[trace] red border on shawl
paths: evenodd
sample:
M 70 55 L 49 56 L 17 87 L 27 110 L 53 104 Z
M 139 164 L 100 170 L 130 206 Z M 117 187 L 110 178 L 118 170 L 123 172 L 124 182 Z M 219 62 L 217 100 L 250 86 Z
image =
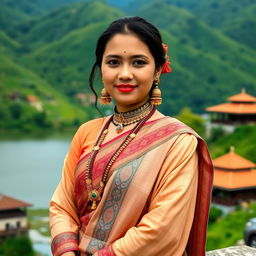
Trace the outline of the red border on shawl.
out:
M 52 253 L 54 256 L 60 256 L 65 253 L 71 251 L 79 251 L 78 244 L 78 236 L 76 233 L 72 232 L 64 232 L 59 234 L 54 237 L 51 243 L 51 247 Z
M 101 147 L 105 147 L 106 146 L 114 141 L 115 141 L 126 135 L 130 133 L 131 130 L 129 130 L 125 132 L 114 138 L 107 142 L 102 144 Z M 166 116 L 160 118 L 150 121 L 149 121 L 143 124 L 145 125 L 141 126 L 143 127 L 145 126 L 153 123 L 164 118 L 166 118 Z M 80 159 L 79 160 L 77 164 L 77 165 L 87 157 L 89 156 L 91 152 L 89 152 Z

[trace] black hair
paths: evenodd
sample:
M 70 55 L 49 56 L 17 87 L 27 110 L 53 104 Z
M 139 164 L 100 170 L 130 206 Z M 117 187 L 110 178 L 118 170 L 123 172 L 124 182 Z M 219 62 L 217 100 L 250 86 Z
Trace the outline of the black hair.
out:
M 93 87 L 93 83 L 95 75 L 95 72 L 97 68 L 101 69 L 102 60 L 106 45 L 113 36 L 117 34 L 122 34 L 133 33 L 137 35 L 148 47 L 153 57 L 155 62 L 156 70 L 159 70 L 161 66 L 165 63 L 166 59 L 165 60 L 165 55 L 162 44 L 162 39 L 160 34 L 157 28 L 153 25 L 144 19 L 140 17 L 136 16 L 132 17 L 128 16 L 130 17 L 125 17 L 118 19 L 111 23 L 107 29 L 102 33 L 98 40 L 95 53 L 96 57 L 96 60 L 92 68 L 89 78 L 89 85 L 96 97 L 95 107 L 97 108 L 97 93 Z M 153 84 L 151 90 L 151 92 L 153 88 Z

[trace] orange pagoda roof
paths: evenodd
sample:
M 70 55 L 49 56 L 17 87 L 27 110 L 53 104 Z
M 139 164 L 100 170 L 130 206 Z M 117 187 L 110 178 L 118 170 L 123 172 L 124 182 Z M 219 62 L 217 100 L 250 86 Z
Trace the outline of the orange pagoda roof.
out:
M 32 204 L 21 201 L 11 197 L 7 196 L 3 194 L 0 194 L 0 210 L 5 210 L 16 209 L 18 208 L 32 206 Z
M 207 111 L 212 112 L 230 113 L 241 114 L 256 114 L 256 104 L 240 103 L 226 103 L 222 104 L 206 108 Z
M 228 190 L 239 190 L 249 188 L 256 188 L 256 170 L 243 171 L 239 172 L 231 171 L 226 171 L 215 169 L 214 170 L 214 175 L 213 186 L 218 188 L 222 188 Z
M 256 165 L 252 162 L 242 157 L 234 152 L 234 147 L 231 147 L 230 152 L 220 157 L 213 160 L 214 170 L 214 179 L 213 183 L 214 187 L 223 188 L 229 190 L 231 190 L 256 187 L 256 170 L 254 169 Z
M 251 169 L 256 167 L 256 165 L 252 162 L 235 153 L 234 151 L 234 147 L 230 147 L 230 152 L 220 157 L 213 160 L 213 164 L 215 168 L 227 169 L 232 170 Z
M 256 114 L 256 97 L 253 96 L 246 93 L 244 89 L 243 89 L 241 93 L 230 97 L 227 99 L 232 102 L 217 105 L 206 108 L 207 111 L 212 112 L 226 113 L 235 114 Z
M 256 97 L 253 96 L 246 93 L 245 90 L 246 89 L 242 89 L 241 93 L 239 94 L 237 94 L 228 98 L 229 101 L 234 102 L 245 102 L 252 103 L 256 102 Z

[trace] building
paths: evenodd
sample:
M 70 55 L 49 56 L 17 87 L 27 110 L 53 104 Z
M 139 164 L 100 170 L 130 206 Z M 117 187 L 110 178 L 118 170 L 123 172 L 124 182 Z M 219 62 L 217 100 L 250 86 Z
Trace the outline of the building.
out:
M 214 173 L 213 190 L 212 202 L 215 203 L 228 206 L 237 205 L 244 201 L 250 200 L 252 199 L 256 200 L 256 165 L 252 162 L 235 153 L 234 151 L 234 147 L 230 147 L 230 152 L 220 157 L 213 160 L 214 169 Z
M 0 194 L 0 240 L 2 240 L 7 237 L 14 236 L 18 235 L 18 234 L 27 232 L 29 228 L 28 227 L 27 215 L 26 210 L 27 207 L 31 206 L 31 204 L 24 202 L 8 196 L 6 195 Z
M 26 97 L 26 101 L 32 106 L 38 110 L 36 111 L 43 111 L 43 107 L 42 103 L 36 96 L 32 95 L 29 95 Z
M 95 101 L 95 96 L 92 94 L 78 93 L 73 96 L 80 104 L 87 106 L 92 105 L 93 105 Z
M 244 88 L 241 92 L 241 93 L 230 97 L 228 98 L 229 102 L 213 106 L 206 108 L 206 111 L 211 113 L 211 118 L 213 123 L 226 124 L 232 124 L 230 125 L 239 124 L 251 124 L 251 123 L 255 124 L 256 122 L 256 97 L 253 96 L 246 93 Z

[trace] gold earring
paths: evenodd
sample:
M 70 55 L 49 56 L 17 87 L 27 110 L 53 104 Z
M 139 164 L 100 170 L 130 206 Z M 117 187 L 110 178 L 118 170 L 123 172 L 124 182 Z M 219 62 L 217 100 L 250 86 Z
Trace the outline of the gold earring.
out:
M 101 96 L 100 99 L 101 103 L 105 105 L 110 104 L 112 100 L 109 94 L 105 88 L 103 88 L 101 92 Z
M 152 104 L 155 105 L 160 105 L 162 102 L 161 91 L 158 86 L 159 80 L 158 78 L 155 80 L 154 81 L 155 88 L 152 90 L 152 94 L 150 99 Z

